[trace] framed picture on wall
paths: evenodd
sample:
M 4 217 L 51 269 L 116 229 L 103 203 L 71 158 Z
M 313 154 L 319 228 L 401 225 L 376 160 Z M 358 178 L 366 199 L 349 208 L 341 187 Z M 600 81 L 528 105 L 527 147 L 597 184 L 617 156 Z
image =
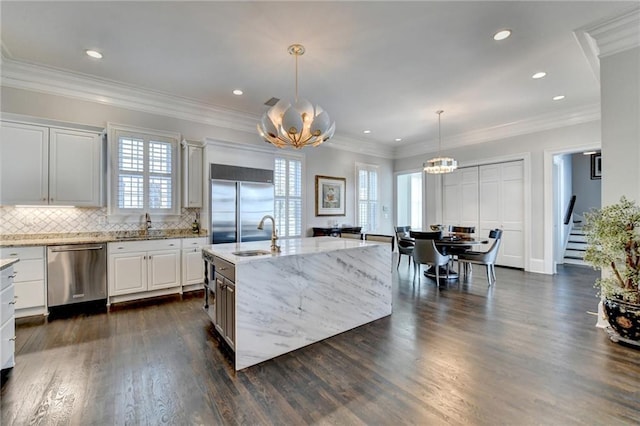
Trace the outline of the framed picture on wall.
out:
M 335 177 L 316 175 L 315 178 L 316 216 L 346 216 L 345 204 L 346 178 Z
M 593 153 L 595 154 L 591 154 L 591 179 L 601 179 L 602 175 L 601 153 Z

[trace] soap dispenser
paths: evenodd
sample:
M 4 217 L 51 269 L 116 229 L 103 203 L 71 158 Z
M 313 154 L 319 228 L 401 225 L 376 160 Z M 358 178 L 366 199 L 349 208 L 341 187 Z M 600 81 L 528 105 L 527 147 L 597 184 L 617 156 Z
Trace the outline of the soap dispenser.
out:
M 200 229 L 199 216 L 200 216 L 199 212 L 196 212 L 196 216 L 192 224 L 192 233 L 194 234 L 198 234 L 200 233 Z

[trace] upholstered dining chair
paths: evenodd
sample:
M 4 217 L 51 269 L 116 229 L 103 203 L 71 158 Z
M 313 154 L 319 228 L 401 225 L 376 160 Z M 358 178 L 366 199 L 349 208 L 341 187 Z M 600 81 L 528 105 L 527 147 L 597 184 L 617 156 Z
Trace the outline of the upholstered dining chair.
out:
M 439 286 L 440 275 L 439 271 L 441 266 L 446 267 L 447 273 L 447 280 L 449 275 L 448 273 L 449 269 L 448 266 L 451 256 L 440 253 L 435 244 L 435 239 L 416 238 L 415 241 L 415 247 L 413 252 L 414 268 L 414 279 L 415 281 L 416 272 L 420 272 L 421 266 L 423 264 L 432 266 L 435 270 L 435 279 Z
M 374 234 L 365 234 L 363 238 L 367 241 L 371 241 L 386 242 L 391 244 L 391 251 L 393 252 L 394 248 L 395 248 L 394 244 L 395 240 L 393 236 L 392 235 Z
M 489 238 L 494 240 L 491 247 L 485 252 L 468 251 L 457 255 L 458 261 L 458 269 L 460 272 L 460 265 L 463 265 L 465 276 L 471 264 L 480 264 L 486 266 L 487 277 L 489 286 L 496 282 L 495 267 L 495 262 L 501 241 L 502 231 L 501 229 L 492 229 L 489 234 Z
M 411 226 L 397 226 L 393 229 L 395 229 L 396 239 L 396 243 L 398 247 L 398 253 L 399 251 L 397 269 L 399 266 L 402 255 L 407 255 L 408 259 L 408 266 L 410 266 L 414 248 L 415 244 L 414 241 L 409 240 L 410 234 Z

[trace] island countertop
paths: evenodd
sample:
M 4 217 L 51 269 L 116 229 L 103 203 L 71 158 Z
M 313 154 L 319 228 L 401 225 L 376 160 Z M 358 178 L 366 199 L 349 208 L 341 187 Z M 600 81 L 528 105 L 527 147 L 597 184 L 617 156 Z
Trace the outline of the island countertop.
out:
M 203 258 L 213 266 L 211 281 L 206 280 L 207 310 L 213 303 L 215 310 L 209 314 L 218 332 L 224 328 L 225 336 L 234 336 L 235 369 L 240 370 L 392 314 L 392 259 L 391 244 L 330 237 L 317 237 L 277 241 L 281 246 L 281 252 L 248 257 L 237 256 L 232 253 L 250 250 L 270 250 L 270 241 L 217 244 L 203 247 Z M 215 269 L 218 258 L 232 264 L 233 278 L 220 278 L 219 274 L 229 273 L 228 265 L 221 265 L 220 272 Z M 222 315 L 216 310 L 223 305 L 225 310 Z M 230 314 L 233 318 L 233 325 L 229 328 Z M 225 318 L 219 324 L 218 317 Z
M 270 241 L 261 241 L 234 243 L 228 243 L 209 245 L 203 248 L 203 250 L 220 257 L 234 264 L 268 260 L 276 257 L 280 257 L 307 254 L 327 252 L 381 244 L 385 243 L 330 237 L 308 237 L 310 238 L 288 239 L 278 240 L 277 243 L 281 248 L 281 252 L 270 252 Z M 263 250 L 269 252 L 269 254 L 250 256 L 243 256 L 235 255 L 234 253 L 253 250 Z

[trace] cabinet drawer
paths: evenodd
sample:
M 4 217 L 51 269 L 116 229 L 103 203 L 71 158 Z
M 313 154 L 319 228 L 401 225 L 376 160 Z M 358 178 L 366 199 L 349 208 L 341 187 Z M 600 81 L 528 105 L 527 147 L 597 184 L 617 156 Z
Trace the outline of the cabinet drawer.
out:
M 4 325 L 6 321 L 14 316 L 15 308 L 15 301 L 14 297 L 15 293 L 13 284 L 5 288 L 0 294 L 0 304 L 2 305 L 1 310 L 0 321 L 0 325 Z
M 17 282 L 14 284 L 16 300 L 15 309 L 20 309 L 37 307 L 45 305 L 45 300 L 44 281 L 39 281 Z
M 20 259 L 20 261 L 14 265 L 14 270 L 15 274 L 14 283 L 29 281 L 44 280 L 44 271 L 45 267 L 43 259 Z
M 150 240 L 142 241 L 120 242 L 108 243 L 108 253 L 111 254 L 148 251 L 175 249 L 181 249 L 181 243 L 180 239 L 167 239 L 163 240 Z
M 202 247 L 208 245 L 208 238 L 206 237 L 201 237 L 197 238 L 186 238 L 182 240 L 182 247 L 183 249 L 192 248 Z
M 1 271 L 0 272 L 1 281 L 0 290 L 3 290 L 13 284 L 15 274 L 14 267 L 15 266 L 11 266 Z
M 15 366 L 14 365 L 15 337 L 15 319 L 12 318 L 0 328 L 0 367 L 3 369 Z
M 44 259 L 44 246 L 38 246 L 36 247 L 5 247 L 0 249 L 0 258 L 19 258 L 21 262 L 27 259 Z
M 214 259 L 214 265 L 216 273 L 218 273 L 222 275 L 231 281 L 235 283 L 235 265 L 221 258 L 216 256 Z

